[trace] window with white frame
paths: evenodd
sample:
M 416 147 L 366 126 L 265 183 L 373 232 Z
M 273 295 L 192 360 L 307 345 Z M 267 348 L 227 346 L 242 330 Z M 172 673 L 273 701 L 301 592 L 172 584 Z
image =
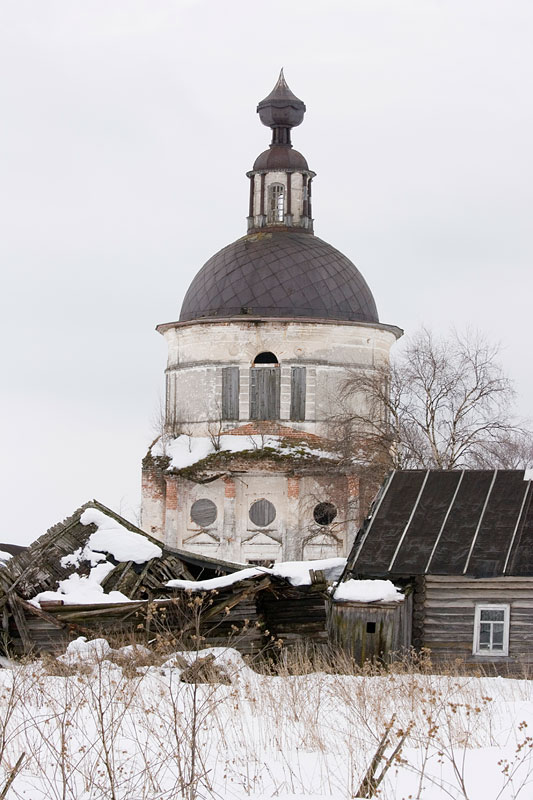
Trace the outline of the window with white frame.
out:
M 269 186 L 268 215 L 268 222 L 273 223 L 279 223 L 284 221 L 285 205 L 285 188 L 283 184 L 275 183 Z
M 509 629 L 510 609 L 509 605 L 488 604 L 484 605 L 478 604 L 475 609 L 473 655 L 480 655 L 507 656 L 509 647 Z

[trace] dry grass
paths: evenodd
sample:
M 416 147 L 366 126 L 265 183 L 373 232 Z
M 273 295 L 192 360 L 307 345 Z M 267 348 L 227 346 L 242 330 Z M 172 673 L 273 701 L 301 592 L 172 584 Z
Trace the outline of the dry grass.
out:
M 168 642 L 158 641 L 154 650 L 133 646 L 95 649 L 92 655 L 81 660 L 47 657 L 0 672 L 0 790 L 24 753 L 7 798 L 78 800 L 166 800 L 216 797 L 241 798 L 254 794 L 327 794 L 339 798 L 378 796 L 388 800 L 432 797 L 478 800 L 468 777 L 469 755 L 480 748 L 494 748 L 495 791 L 489 800 L 509 800 L 527 792 L 531 770 L 531 747 L 526 728 L 512 710 L 530 703 L 533 715 L 533 687 L 529 681 L 505 681 L 461 674 L 461 664 L 447 664 L 446 675 L 435 675 L 428 653 L 408 653 L 392 665 L 367 664 L 359 668 L 352 660 L 327 648 L 304 646 L 281 652 L 275 664 L 264 659 L 252 669 L 234 651 L 214 650 L 209 657 L 174 653 L 169 660 Z M 424 795 L 424 786 L 436 793 Z

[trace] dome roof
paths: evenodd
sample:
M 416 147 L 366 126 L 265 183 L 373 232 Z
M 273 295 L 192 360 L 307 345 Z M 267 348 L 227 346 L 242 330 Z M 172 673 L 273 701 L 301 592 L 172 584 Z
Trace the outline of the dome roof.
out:
M 188 321 L 211 317 L 231 317 L 249 314 L 257 316 L 295 318 L 302 317 L 375 323 L 379 321 L 376 306 L 371 292 L 365 280 L 351 261 L 329 244 L 309 233 L 292 231 L 273 231 L 246 236 L 227 246 L 210 258 L 192 281 L 182 305 L 180 321 Z
M 287 169 L 308 171 L 309 169 L 307 162 L 303 155 L 290 147 L 277 145 L 272 145 L 269 149 L 261 153 L 254 162 L 253 171 L 266 170 Z

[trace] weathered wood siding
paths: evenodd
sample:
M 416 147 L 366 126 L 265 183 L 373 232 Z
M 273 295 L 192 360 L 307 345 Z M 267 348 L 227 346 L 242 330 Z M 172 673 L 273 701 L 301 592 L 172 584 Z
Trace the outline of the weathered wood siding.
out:
M 414 612 L 414 625 L 418 627 L 420 640 L 414 643 L 429 648 L 435 661 L 460 658 L 468 662 L 503 664 L 533 663 L 533 578 L 507 577 L 477 579 L 460 576 L 426 576 L 424 587 L 417 590 Z M 509 604 L 510 610 L 509 656 L 473 656 L 474 621 L 476 604 Z
M 239 371 L 239 367 L 226 367 L 222 369 L 222 418 L 225 420 L 239 420 L 239 392 L 240 388 Z
M 250 369 L 250 419 L 257 420 L 277 420 L 280 416 L 280 367 L 254 367 Z
M 328 629 L 330 640 L 349 654 L 360 664 L 373 659 L 389 660 L 411 646 L 412 595 L 407 595 L 403 602 L 378 603 L 332 602 L 328 603 Z
M 275 639 L 282 642 L 284 647 L 289 647 L 298 643 L 327 644 L 326 607 L 326 585 L 314 584 L 310 586 L 289 587 L 261 593 L 258 597 L 258 613 L 264 621 L 267 629 Z
M 293 421 L 305 421 L 306 389 L 306 367 L 291 367 L 291 392 L 290 419 Z

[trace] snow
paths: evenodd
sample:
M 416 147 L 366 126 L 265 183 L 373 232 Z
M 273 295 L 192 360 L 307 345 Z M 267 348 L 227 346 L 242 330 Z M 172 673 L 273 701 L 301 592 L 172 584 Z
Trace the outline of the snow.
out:
M 88 641 L 86 637 L 82 636 L 69 643 L 64 654 L 58 657 L 59 660 L 69 664 L 79 662 L 97 662 L 113 651 L 106 639 L 102 638 L 98 638 Z
M 99 529 L 89 537 L 88 546 L 94 551 L 100 551 L 110 553 L 118 562 L 131 561 L 140 564 L 162 556 L 161 548 L 142 535 L 128 530 L 113 519 L 96 509 L 88 508 L 82 514 L 80 520 L 83 525 L 96 524 Z
M 323 571 L 327 581 L 332 582 L 339 578 L 346 565 L 346 558 L 331 558 L 319 560 L 303 561 L 281 562 L 273 565 L 272 573 L 278 576 L 288 578 L 291 584 L 295 586 L 306 585 L 310 585 L 311 581 L 309 570 L 319 571 Z
M 277 435 L 268 436 L 254 435 L 245 436 L 239 435 L 220 435 L 216 450 L 215 445 L 211 437 L 195 437 L 183 434 L 173 439 L 160 439 L 152 448 L 151 452 L 154 457 L 158 456 L 169 455 L 171 459 L 169 469 L 182 469 L 193 465 L 219 450 L 225 452 L 235 453 L 250 450 L 259 450 L 267 447 L 294 457 L 306 458 L 313 457 L 332 459 L 337 459 L 339 455 L 317 448 L 313 448 L 309 443 L 291 443 Z
M 92 575 L 93 569 L 89 576 L 79 576 L 76 572 L 66 579 L 58 582 L 58 591 L 45 591 L 36 595 L 30 602 L 35 605 L 39 605 L 44 601 L 62 601 L 64 605 L 87 605 L 110 603 L 119 603 L 130 602 L 129 597 L 118 591 L 113 591 L 107 594 L 99 583 L 114 566 L 109 563 L 109 568 L 105 573 L 101 571 L 99 575 Z
M 222 648 L 170 653 L 163 663 L 145 647 L 112 649 L 104 638 L 90 641 L 82 637 L 71 643 L 58 661 L 75 672 L 69 675 L 52 671 L 44 660 L 23 664 L 8 662 L 0 672 L 0 716 L 2 720 L 4 748 L 0 766 L 0 787 L 4 785 L 21 752 L 25 754 L 21 769 L 14 777 L 8 796 L 42 800 L 59 797 L 93 800 L 113 795 L 117 800 L 152 798 L 170 800 L 187 796 L 223 797 L 232 800 L 301 800 L 354 800 L 388 724 L 393 726 L 376 774 L 386 767 L 404 731 L 408 731 L 404 747 L 386 771 L 377 796 L 382 800 L 399 800 L 410 797 L 428 800 L 525 800 L 533 796 L 533 750 L 529 736 L 533 726 L 533 681 L 527 680 L 387 671 L 377 675 L 321 673 L 271 676 L 254 672 L 234 649 Z M 183 665 L 210 654 L 231 680 L 231 684 L 190 684 L 179 682 Z M 191 772 L 193 746 L 197 768 Z M 140 666 L 132 669 L 138 654 Z
M 334 601 L 350 601 L 366 603 L 381 602 L 403 601 L 404 597 L 401 591 L 388 580 L 359 580 L 351 579 L 338 585 L 333 595 Z
M 5 551 L 0 551 L 0 561 L 2 562 L 6 562 L 12 558 L 12 554 L 9 553 Z
M 524 471 L 524 479 L 525 481 L 529 481 L 533 480 L 533 468 L 529 468 Z
M 181 588 L 193 591 L 198 591 L 224 588 L 240 581 L 260 575 L 270 575 L 287 578 L 293 586 L 311 585 L 310 570 L 320 570 L 324 571 L 326 579 L 331 582 L 339 578 L 346 564 L 346 558 L 331 558 L 319 560 L 284 562 L 276 563 L 272 568 L 260 567 L 246 568 L 225 576 L 199 581 L 191 581 L 180 579 L 168 581 L 166 585 L 173 588 Z
M 60 601 L 66 605 L 116 603 L 129 602 L 129 598 L 119 591 L 105 592 L 101 585 L 106 576 L 115 568 L 115 564 L 107 559 L 109 553 L 117 562 L 132 561 L 140 565 L 151 559 L 163 556 L 161 548 L 142 535 L 128 530 L 112 518 L 94 508 L 88 508 L 82 513 L 80 520 L 83 525 L 97 524 L 98 530 L 90 535 L 86 545 L 61 558 L 60 563 L 63 568 L 72 567 L 76 570 L 84 561 L 92 565 L 89 574 L 81 576 L 74 570 L 65 580 L 58 581 L 58 591 L 47 591 L 39 593 L 30 602 L 37 606 L 43 601 Z

